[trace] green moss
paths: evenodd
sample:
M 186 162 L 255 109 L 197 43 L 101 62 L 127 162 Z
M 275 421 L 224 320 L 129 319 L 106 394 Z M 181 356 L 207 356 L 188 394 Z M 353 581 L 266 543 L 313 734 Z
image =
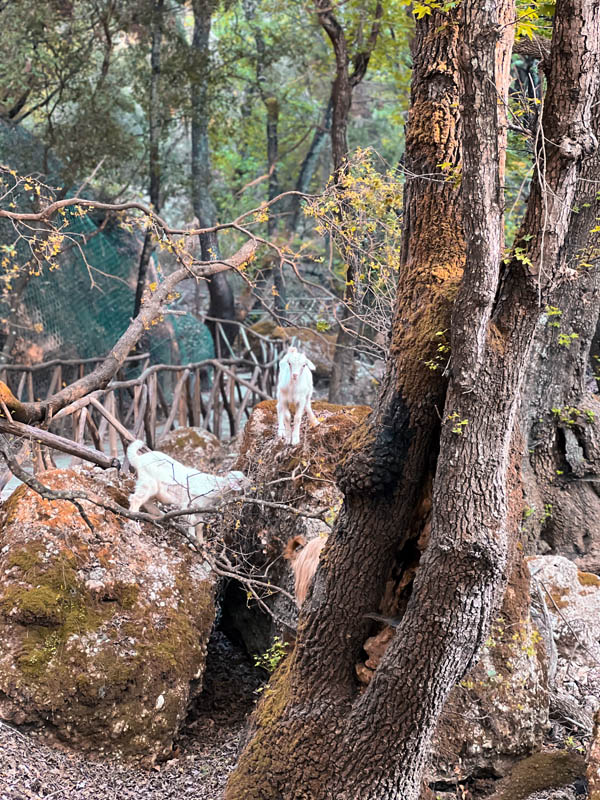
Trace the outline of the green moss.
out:
M 140 590 L 139 586 L 137 584 L 125 583 L 115 583 L 112 588 L 112 595 L 122 609 L 127 610 L 133 609 L 138 599 Z
M 61 594 L 47 586 L 40 586 L 29 588 L 24 588 L 17 586 L 12 586 L 5 590 L 0 600 L 0 612 L 10 616 L 23 624 L 37 622 L 44 625 L 60 625 L 64 618 Z
M 55 654 L 61 643 L 61 638 L 58 631 L 39 626 L 39 627 L 30 626 L 24 639 L 17 659 L 17 663 L 21 671 L 30 678 L 40 678 L 46 670 L 49 663 Z
M 4 523 L 3 527 L 10 525 L 16 518 L 19 505 L 28 491 L 28 487 L 23 484 L 16 489 L 6 501 L 3 508 L 4 514 Z
M 44 552 L 44 545 L 38 542 L 34 542 L 25 546 L 18 550 L 12 551 L 8 554 L 5 562 L 8 569 L 18 567 L 25 576 L 31 570 L 38 565 Z
M 293 654 L 284 659 L 271 677 L 268 685 L 264 692 L 264 696 L 256 712 L 256 717 L 258 725 L 262 728 L 269 727 L 280 720 L 287 705 L 290 698 L 291 667 L 293 659 Z
M 75 569 L 75 555 L 63 553 L 48 556 L 40 542 L 34 542 L 10 553 L 7 558 L 7 567 L 20 573 L 20 580 L 0 591 L 0 613 L 15 623 L 24 625 L 24 633 L 21 652 L 17 660 L 18 666 L 27 678 L 40 678 L 57 651 L 73 634 L 81 634 L 97 628 L 110 611 L 103 613 L 91 597 L 83 584 L 77 577 Z
M 152 659 L 162 673 L 188 674 L 196 671 L 201 661 L 202 651 L 202 644 L 198 636 L 199 629 L 208 635 L 214 619 L 214 606 L 211 586 L 207 583 L 201 585 L 200 592 L 196 592 L 193 609 L 190 604 L 192 596 L 189 575 L 183 564 L 176 574 L 176 584 L 181 596 L 189 599 L 186 603 L 180 603 L 180 609 L 167 609 L 164 613 L 164 618 L 160 627 L 155 626 L 140 649 L 144 658 Z
M 206 440 L 197 431 L 190 429 L 175 437 L 175 445 L 179 448 L 184 448 L 188 446 L 191 446 L 195 448 L 206 448 L 207 444 Z

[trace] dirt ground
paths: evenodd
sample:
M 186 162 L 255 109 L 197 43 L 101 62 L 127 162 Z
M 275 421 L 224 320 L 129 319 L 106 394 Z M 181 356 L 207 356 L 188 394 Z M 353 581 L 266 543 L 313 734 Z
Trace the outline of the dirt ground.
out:
M 113 762 L 91 762 L 74 753 L 55 749 L 44 744 L 35 734 L 17 731 L 0 721 L 0 800 L 111 800 L 184 800 L 188 797 L 198 800 L 220 800 L 228 775 L 235 763 L 245 719 L 250 712 L 256 698 L 255 691 L 266 675 L 252 666 L 246 656 L 232 646 L 223 634 L 217 631 L 211 638 L 203 691 L 190 713 L 187 723 L 176 744 L 173 758 L 151 771 L 145 771 Z

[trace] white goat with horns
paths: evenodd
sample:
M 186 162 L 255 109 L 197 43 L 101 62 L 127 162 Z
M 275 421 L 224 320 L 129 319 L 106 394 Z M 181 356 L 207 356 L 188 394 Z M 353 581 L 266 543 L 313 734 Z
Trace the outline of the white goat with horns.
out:
M 134 440 L 127 449 L 128 460 L 136 471 L 137 477 L 134 494 L 130 498 L 130 511 L 138 512 L 142 506 L 155 499 L 162 503 L 176 506 L 182 509 L 193 507 L 200 510 L 211 510 L 229 493 L 242 490 L 251 484 L 241 471 L 233 471 L 221 476 L 200 472 L 193 468 L 185 466 L 164 453 L 157 451 L 139 454 L 139 450 L 146 445 L 140 440 Z M 189 515 L 190 533 L 195 535 L 195 526 L 201 521 L 201 514 Z
M 318 422 L 312 410 L 311 403 L 311 398 L 313 390 L 313 382 L 311 370 L 315 370 L 314 364 L 302 353 L 298 351 L 296 347 L 291 346 L 280 362 L 277 389 L 277 404 L 278 436 L 293 445 L 299 444 L 300 438 L 300 427 L 305 410 L 312 427 L 317 426 Z M 290 402 L 296 405 L 292 431 L 291 424 Z

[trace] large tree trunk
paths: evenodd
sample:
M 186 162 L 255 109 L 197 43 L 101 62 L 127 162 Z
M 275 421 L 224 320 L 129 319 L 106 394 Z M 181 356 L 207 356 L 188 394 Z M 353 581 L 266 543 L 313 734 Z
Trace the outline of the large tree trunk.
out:
M 562 0 L 557 3 L 548 94 L 544 108 L 545 160 L 534 184 L 514 258 L 500 275 L 502 232 L 495 57 L 501 18 L 495 3 L 462 2 L 461 61 L 464 136 L 463 197 L 468 258 L 452 316 L 452 363 L 439 443 L 440 451 L 434 485 L 431 535 L 405 615 L 366 691 L 358 696 L 353 670 L 366 632 L 363 614 L 378 608 L 391 560 L 409 531 L 420 489 L 436 448 L 434 421 L 444 385 L 424 373 L 428 339 L 447 326 L 450 286 L 455 284 L 463 257 L 462 238 L 456 234 L 456 199 L 444 184 L 414 194 L 416 216 L 406 215 L 414 236 L 405 241 L 406 262 L 401 274 L 391 350 L 381 399 L 366 429 L 358 430 L 350 444 L 354 452 L 343 467 L 340 485 L 345 494 L 344 507 L 315 577 L 312 595 L 303 608 L 295 651 L 271 687 L 255 718 L 256 731 L 228 785 L 227 800 L 323 798 L 416 800 L 428 745 L 447 694 L 477 657 L 502 594 L 510 553 L 519 525 L 519 468 L 523 451 L 516 423 L 526 367 L 532 356 L 533 335 L 551 288 L 565 280 L 565 246 L 580 163 L 595 142 L 588 125 L 598 77 L 598 29 L 600 9 L 588 0 Z M 419 25 L 411 126 L 434 153 L 456 135 L 456 105 L 444 105 L 455 90 L 459 30 L 452 16 L 433 14 Z M 427 210 L 436 192 L 449 192 L 435 208 L 438 216 L 427 229 Z M 429 237 L 416 263 L 409 258 L 419 234 Z M 430 258 L 446 235 L 447 258 Z M 419 81 L 438 91 L 418 95 Z M 429 57 L 424 65 L 419 59 L 419 46 Z M 457 164 L 457 146 L 449 163 Z
M 210 57 L 209 44 L 212 15 L 216 7 L 216 0 L 193 0 L 194 28 L 192 41 L 191 106 L 191 127 L 192 149 L 191 155 L 192 187 L 192 206 L 202 228 L 212 227 L 216 221 L 216 213 L 210 190 L 210 148 L 208 132 L 209 113 L 208 102 L 209 61 Z M 213 276 L 208 282 L 210 302 L 208 316 L 222 320 L 234 320 L 234 296 L 227 276 L 221 273 Z M 224 356 L 228 354 L 227 341 L 233 342 L 238 328 L 234 325 L 222 325 L 223 336 L 219 335 L 216 323 L 208 321 L 215 345 L 217 356 Z M 220 260 L 220 254 L 216 232 L 200 235 L 201 260 Z
M 571 220 L 563 258 L 567 268 L 572 270 L 571 277 L 550 293 L 537 327 L 521 412 L 523 428 L 530 433 L 525 462 L 527 516 L 525 522 L 528 549 L 534 551 L 540 547 L 540 537 L 554 550 L 576 559 L 582 569 L 600 572 L 600 499 L 598 492 L 600 468 L 600 403 L 593 393 L 596 388 L 589 356 L 597 326 L 600 305 L 599 234 L 597 223 L 600 213 L 600 201 L 595 183 L 600 170 L 600 157 L 598 152 L 584 162 L 574 204 L 578 211 Z M 600 94 L 594 106 L 594 131 L 600 131 Z
M 306 604 L 293 659 L 255 716 L 257 730 L 228 785 L 227 800 L 259 800 L 330 797 L 327 787 L 335 772 L 334 763 L 348 746 L 344 717 L 358 700 L 354 671 L 368 628 L 362 614 L 378 610 L 390 563 L 411 532 L 420 495 L 434 466 L 438 425 L 437 409 L 443 405 L 445 382 L 442 374 L 445 361 L 436 371 L 424 367 L 425 361 L 435 360 L 439 341 L 436 332 L 449 328 L 451 309 L 464 264 L 459 191 L 453 182 L 434 182 L 416 177 L 407 182 L 405 193 L 404 259 L 400 277 L 390 356 L 382 394 L 368 429 L 359 430 L 350 444 L 352 452 L 339 485 L 347 494 L 335 537 L 335 546 L 325 555 L 310 604 Z M 433 174 L 441 162 L 460 166 L 458 118 L 457 54 L 458 32 L 455 16 L 435 13 L 418 22 L 413 51 L 412 109 L 407 129 L 407 171 L 414 176 Z M 439 71 L 430 67 L 442 51 L 448 67 Z M 385 735 L 380 740 L 383 750 L 389 744 Z

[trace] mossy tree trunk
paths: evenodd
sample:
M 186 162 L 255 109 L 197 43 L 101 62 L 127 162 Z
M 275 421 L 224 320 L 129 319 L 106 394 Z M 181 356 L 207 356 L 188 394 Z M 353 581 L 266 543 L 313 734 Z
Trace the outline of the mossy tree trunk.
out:
M 501 269 L 502 239 L 501 157 L 496 80 L 497 49 L 511 44 L 499 38 L 507 10 L 504 5 L 466 0 L 455 13 L 434 14 L 418 23 L 414 54 L 415 70 L 407 142 L 409 175 L 431 175 L 444 163 L 452 176 L 460 169 L 458 108 L 460 95 L 463 153 L 461 198 L 452 181 L 433 183 L 417 177 L 408 182 L 405 204 L 406 234 L 390 353 L 380 400 L 367 425 L 355 433 L 339 482 L 346 499 L 336 527 L 322 556 L 310 598 L 303 608 L 294 653 L 273 681 L 255 716 L 253 735 L 229 781 L 226 800 L 417 799 L 428 746 L 448 692 L 476 660 L 501 598 L 520 519 L 520 468 L 523 446 L 517 423 L 527 367 L 535 356 L 534 335 L 548 299 L 573 277 L 566 270 L 566 245 L 574 216 L 571 212 L 582 161 L 594 147 L 590 116 L 599 76 L 598 43 L 599 8 L 588 0 L 558 0 L 543 122 L 546 140 L 513 259 Z M 412 531 L 427 473 L 435 467 L 431 533 L 405 614 L 367 689 L 360 694 L 354 672 L 367 631 L 364 614 L 379 608 L 391 562 Z M 451 337 L 452 355 L 444 407 L 444 381 L 434 367 L 441 332 Z

